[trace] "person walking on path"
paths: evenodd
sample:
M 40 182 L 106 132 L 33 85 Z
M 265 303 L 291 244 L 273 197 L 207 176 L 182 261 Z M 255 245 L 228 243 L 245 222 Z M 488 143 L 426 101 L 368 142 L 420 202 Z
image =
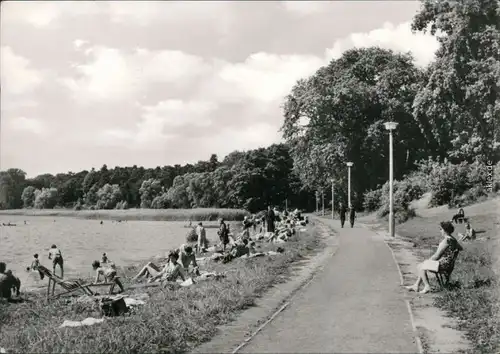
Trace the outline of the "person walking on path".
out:
M 266 214 L 267 232 L 271 232 L 274 233 L 275 231 L 275 224 L 274 224 L 276 216 L 271 206 L 268 206 L 268 210 Z
M 353 228 L 354 223 L 356 218 L 355 211 L 355 209 L 351 206 L 350 205 L 349 212 L 349 216 L 351 228 Z
M 345 223 L 346 217 L 346 213 L 347 211 L 345 207 L 341 201 L 339 204 L 339 211 L 341 226 L 341 228 L 343 228 Z

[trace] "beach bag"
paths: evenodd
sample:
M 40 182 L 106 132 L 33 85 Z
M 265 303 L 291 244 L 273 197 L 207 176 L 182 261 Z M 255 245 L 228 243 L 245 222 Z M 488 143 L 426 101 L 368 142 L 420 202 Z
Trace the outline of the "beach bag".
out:
M 101 307 L 101 311 L 104 316 L 112 317 L 117 316 L 119 316 L 128 312 L 128 309 L 125 302 L 124 298 L 113 299 L 109 298 L 106 298 L 102 299 Z

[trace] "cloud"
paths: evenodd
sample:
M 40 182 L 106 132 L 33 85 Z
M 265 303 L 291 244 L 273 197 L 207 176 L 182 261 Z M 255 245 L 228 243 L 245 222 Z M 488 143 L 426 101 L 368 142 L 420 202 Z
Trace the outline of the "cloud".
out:
M 331 2 L 327 1 L 282 1 L 282 6 L 288 11 L 292 13 L 297 15 L 304 16 L 315 14 L 323 11 L 327 7 L 332 6 Z
M 6 122 L 8 122 L 8 128 L 18 131 L 23 131 L 38 135 L 45 135 L 48 131 L 46 127 L 40 120 L 32 118 L 22 117 L 18 117 L 16 118 L 10 119 Z
M 74 68 L 79 77 L 66 77 L 61 79 L 60 83 L 72 92 L 75 99 L 81 102 L 99 101 L 106 100 L 117 101 L 129 99 L 142 94 L 144 90 L 149 84 L 161 82 L 175 85 L 180 82 L 187 85 L 190 80 L 200 75 L 207 70 L 207 66 L 202 59 L 196 56 L 174 50 L 151 51 L 139 48 L 132 53 L 127 53 L 118 49 L 98 46 L 88 48 L 84 52 L 89 61 L 85 64 L 75 65 Z
M 88 43 L 88 41 L 80 39 L 77 39 L 73 41 L 73 45 L 75 49 L 75 50 L 79 50 L 82 46 Z
M 13 94 L 23 94 L 33 90 L 41 84 L 43 80 L 42 72 L 32 68 L 29 60 L 21 56 L 15 54 L 11 47 L 7 46 L 2 46 L 0 50 L 0 76 L 2 87 L 2 93 Z
M 439 44 L 435 37 L 429 34 L 417 33 L 411 33 L 411 22 L 405 22 L 397 25 L 387 22 L 382 27 L 365 33 L 353 33 L 346 38 L 339 40 L 334 43 L 333 47 L 326 50 L 327 57 L 336 59 L 340 57 L 344 51 L 353 48 L 362 48 L 366 47 L 377 46 L 397 52 L 407 52 L 411 51 L 415 59 L 416 64 L 420 66 L 424 66 L 430 63 L 435 57 L 435 53 L 439 47 Z
M 244 98 L 250 98 L 264 103 L 268 103 L 280 100 L 284 97 L 299 78 L 313 74 L 324 62 L 322 59 L 311 55 L 278 55 L 259 52 L 251 55 L 243 63 L 228 63 L 222 67 L 217 73 L 215 77 L 215 82 L 211 83 L 213 94 L 217 94 L 221 97 Z
M 102 144 L 121 145 L 128 146 L 132 144 L 137 147 L 146 147 L 150 148 L 158 144 L 163 145 L 169 140 L 177 136 L 177 129 L 183 127 L 206 127 L 210 126 L 212 122 L 208 116 L 218 107 L 215 103 L 207 101 L 185 101 L 173 99 L 160 102 L 153 106 L 144 106 L 141 117 L 134 130 L 116 129 L 107 130 L 99 135 L 98 139 Z
M 3 23 L 27 23 L 35 27 L 40 28 L 56 25 L 56 21 L 65 15 L 72 17 L 87 14 L 95 14 L 100 12 L 106 6 L 106 2 L 101 3 L 92 1 L 69 1 L 65 2 L 59 1 L 6 1 L 2 3 L 1 19 Z

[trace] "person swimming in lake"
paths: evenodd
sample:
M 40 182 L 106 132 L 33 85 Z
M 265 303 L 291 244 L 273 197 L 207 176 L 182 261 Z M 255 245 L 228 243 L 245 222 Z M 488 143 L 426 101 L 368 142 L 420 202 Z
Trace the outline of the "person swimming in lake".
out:
M 64 276 L 64 272 L 63 259 L 61 251 L 59 250 L 55 244 L 53 244 L 50 249 L 48 258 L 52 260 L 53 262 L 53 273 L 55 276 L 55 269 L 58 264 L 61 270 L 61 278 L 65 277 Z

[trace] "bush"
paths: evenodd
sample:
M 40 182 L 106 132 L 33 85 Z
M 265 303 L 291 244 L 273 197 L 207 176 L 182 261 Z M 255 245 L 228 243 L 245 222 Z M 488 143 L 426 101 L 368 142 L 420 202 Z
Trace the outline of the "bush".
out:
M 425 191 L 425 187 L 423 182 L 417 175 L 413 175 L 402 181 L 394 181 L 393 188 L 393 200 L 395 223 L 401 223 L 416 215 L 414 210 L 410 208 L 410 203 L 414 200 L 419 199 Z M 389 214 L 389 184 L 387 181 L 380 190 L 380 202 L 377 214 L 378 218 L 387 218 Z M 371 201 L 375 200 L 376 196 L 375 191 L 370 192 Z
M 367 192 L 364 194 L 363 207 L 365 211 L 372 212 L 380 208 L 381 206 L 382 188 L 378 189 Z
M 453 164 L 447 161 L 441 163 L 431 160 L 419 163 L 419 172 L 422 176 L 426 176 L 427 184 L 428 189 L 432 192 L 432 197 L 430 202 L 430 206 L 448 205 L 453 206 L 458 205 L 462 201 L 469 204 L 486 195 L 487 195 L 488 175 L 488 169 L 487 165 L 478 161 L 470 164 L 465 161 L 459 164 Z M 466 195 L 463 195 L 470 189 L 474 189 Z
M 189 243 L 193 243 L 198 241 L 198 236 L 195 230 L 195 228 L 191 228 L 188 232 L 186 236 L 186 241 Z

